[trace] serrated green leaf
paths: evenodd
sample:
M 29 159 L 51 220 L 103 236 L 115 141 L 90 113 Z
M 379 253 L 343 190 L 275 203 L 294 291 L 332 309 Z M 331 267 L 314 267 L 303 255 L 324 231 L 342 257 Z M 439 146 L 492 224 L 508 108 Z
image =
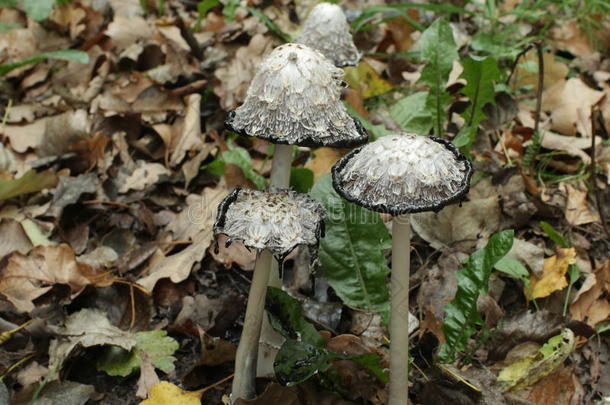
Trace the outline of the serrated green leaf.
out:
M 266 298 L 266 308 L 269 316 L 270 322 L 274 329 L 287 339 L 298 340 L 319 347 L 323 347 L 325 343 L 324 339 L 312 324 L 305 320 L 303 316 L 300 303 L 285 292 L 278 288 L 272 287 L 268 287 Z
M 314 173 L 309 169 L 301 167 L 291 167 L 290 183 L 290 187 L 296 191 L 300 193 L 308 193 L 313 185 L 314 179 Z
M 422 135 L 427 135 L 432 127 L 432 123 L 427 106 L 428 92 L 417 92 L 402 99 L 392 106 L 390 110 L 390 116 L 403 130 Z
M 506 230 L 493 235 L 485 247 L 471 254 L 461 269 L 456 272 L 457 284 L 457 291 L 453 300 L 443 308 L 446 314 L 442 328 L 447 342 L 442 345 L 439 355 L 439 360 L 444 363 L 453 362 L 457 353 L 465 349 L 468 340 L 482 323 L 480 316 L 477 311 L 477 301 L 479 296 L 487 293 L 489 277 L 493 268 L 500 259 L 505 256 L 512 247 L 514 234 L 514 230 Z
M 80 63 L 88 63 L 89 57 L 87 53 L 79 50 L 59 50 L 61 51 L 47 52 L 17 62 L 0 65 L 0 77 L 5 75 L 13 70 L 30 64 L 37 63 L 46 59 L 54 59 L 70 61 Z
M 486 104 L 495 104 L 495 91 L 494 84 L 496 80 L 499 80 L 501 73 L 497 65 L 497 61 L 491 57 L 480 58 L 469 56 L 461 61 L 464 69 L 460 77 L 467 81 L 466 87 L 462 88 L 461 93 L 469 98 L 471 104 L 463 114 L 465 121 L 464 127 L 453 141 L 454 145 L 466 152 L 469 151 L 471 145 L 475 140 L 479 123 L 486 118 L 483 108 Z
M 98 370 L 103 371 L 112 376 L 128 376 L 140 368 L 142 358 L 145 356 L 150 360 L 154 367 L 166 373 L 171 373 L 174 369 L 175 356 L 173 357 L 174 352 L 179 348 L 178 342 L 172 338 L 167 336 L 167 332 L 162 330 L 157 331 L 135 332 L 136 345 L 130 352 L 115 346 L 111 346 L 107 347 L 104 353 L 99 359 L 96 365 Z
M 222 157 L 225 163 L 233 164 L 241 168 L 247 179 L 251 181 L 261 190 L 266 188 L 267 182 L 265 178 L 254 171 L 252 164 L 251 158 L 247 150 L 241 147 L 233 146 L 230 150 L 222 152 Z
M 47 18 L 50 14 L 52 10 L 55 0 L 23 0 L 23 7 L 29 18 L 35 21 L 41 21 Z
M 450 100 L 450 95 L 444 90 L 453 65 L 453 61 L 458 58 L 457 48 L 453 36 L 453 32 L 451 27 L 446 20 L 439 18 L 423 32 L 419 42 L 420 55 L 423 61 L 428 62 L 422 71 L 418 82 L 429 86 L 429 92 L 426 102 L 426 108 L 433 123 L 434 132 L 437 137 L 443 137 L 443 125 L 446 119 L 445 108 Z
M 34 170 L 30 170 L 19 178 L 15 179 L 0 180 L 0 201 L 22 195 L 40 191 L 47 188 L 52 188 L 57 185 L 58 179 L 54 173 L 50 171 L 37 172 Z
M 320 244 L 320 257 L 324 273 L 329 283 L 339 297 L 348 305 L 358 308 L 377 311 L 386 323 L 389 318 L 389 296 L 387 282 L 389 271 L 383 251 L 391 247 L 391 241 L 387 230 L 378 214 L 348 202 L 339 196 L 332 186 L 331 175 L 327 174 L 319 179 L 312 188 L 311 195 L 321 203 L 328 214 L 325 227 L 326 233 Z

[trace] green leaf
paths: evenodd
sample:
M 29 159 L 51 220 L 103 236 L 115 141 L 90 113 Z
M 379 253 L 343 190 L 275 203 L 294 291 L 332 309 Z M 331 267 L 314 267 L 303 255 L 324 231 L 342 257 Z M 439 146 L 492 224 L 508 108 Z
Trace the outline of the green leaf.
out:
M 205 0 L 197 2 L 197 6 L 198 14 L 197 20 L 195 26 L 195 30 L 198 31 L 201 29 L 201 22 L 205 19 L 208 12 L 213 8 L 221 4 L 219 0 Z
M 540 221 L 540 225 L 542 229 L 553 242 L 559 246 L 563 248 L 569 248 L 570 246 L 560 233 L 556 231 L 552 225 L 545 221 Z
M 426 102 L 426 108 L 433 123 L 434 132 L 437 137 L 443 137 L 443 125 L 446 119 L 445 108 L 448 103 L 451 99 L 450 95 L 444 90 L 453 65 L 453 61 L 458 58 L 457 48 L 453 36 L 453 32 L 451 27 L 446 20 L 439 18 L 423 32 L 419 42 L 420 55 L 423 61 L 428 62 L 422 71 L 421 76 L 418 82 L 429 86 L 429 93 Z
M 0 201 L 15 197 L 21 195 L 40 191 L 44 189 L 56 187 L 58 179 L 54 173 L 50 171 L 37 172 L 33 170 L 30 170 L 21 177 L 17 179 L 0 180 Z
M 480 58 L 469 56 L 461 61 L 464 69 L 460 77 L 466 80 L 467 84 L 461 91 L 462 94 L 468 97 L 470 101 L 470 105 L 463 115 L 465 121 L 465 125 L 453 142 L 456 147 L 460 148 L 464 151 L 469 151 L 471 145 L 475 140 L 479 123 L 486 118 L 483 108 L 486 104 L 493 104 L 495 95 L 494 82 L 500 78 L 501 73 L 497 65 L 497 61 L 491 57 Z
M 331 175 L 328 174 L 317 180 L 310 194 L 323 205 L 328 214 L 325 227 L 326 233 L 320 244 L 320 257 L 324 273 L 329 283 L 339 297 L 348 305 L 359 308 L 377 311 L 386 323 L 389 318 L 389 296 L 387 282 L 389 271 L 383 251 L 391 247 L 391 241 L 387 230 L 378 214 L 348 202 L 340 197 L 332 186 Z
M 274 364 L 274 369 L 276 377 L 281 384 L 289 386 L 295 385 L 304 382 L 316 374 L 328 370 L 331 366 L 330 362 L 337 359 L 337 355 L 325 349 L 304 342 L 288 339 L 284 343 L 278 352 Z
M 280 27 L 273 22 L 269 17 L 259 10 L 251 7 L 247 7 L 247 10 L 254 16 L 258 18 L 260 22 L 264 24 L 267 28 L 271 32 L 284 42 L 292 42 L 291 36 L 283 31 Z M 239 5 L 239 2 L 236 3 Z
M 77 50 L 62 50 L 58 51 L 43 53 L 33 57 L 22 60 L 17 62 L 0 65 L 0 77 L 5 75 L 13 70 L 29 64 L 37 63 L 46 59 L 56 59 L 70 61 L 80 63 L 88 63 L 89 59 L 88 54 L 85 52 Z
M 320 347 L 323 347 L 325 343 L 324 339 L 312 324 L 305 320 L 302 314 L 300 302 L 293 298 L 279 288 L 272 287 L 268 287 L 266 298 L 266 306 L 269 316 L 270 322 L 274 329 L 287 339 L 298 340 Z
M 417 92 L 402 99 L 392 106 L 390 110 L 390 116 L 403 130 L 422 135 L 427 135 L 432 127 L 432 122 L 427 107 L 428 92 Z
M 23 0 L 23 7 L 29 18 L 35 21 L 41 21 L 47 18 L 50 14 L 52 10 L 55 0 Z
M 172 338 L 167 336 L 167 332 L 162 330 L 154 331 L 137 332 L 135 336 L 137 344 L 130 352 L 115 346 L 108 347 L 106 351 L 97 364 L 97 369 L 103 371 L 112 376 L 128 376 L 138 369 L 144 356 L 151 361 L 154 367 L 166 373 L 172 372 L 175 368 L 174 363 L 177 360 L 173 356 L 174 352 L 179 348 L 178 342 Z
M 0 7 L 15 7 L 17 4 L 16 0 L 0 0 Z
M 457 353 L 465 350 L 468 339 L 476 332 L 476 327 L 483 323 L 477 311 L 477 301 L 479 296 L 487 293 L 489 277 L 493 268 L 500 259 L 505 256 L 512 247 L 514 234 L 514 230 L 506 230 L 492 236 L 485 247 L 471 254 L 461 269 L 456 272 L 457 284 L 457 291 L 453 300 L 443 308 L 446 313 L 442 328 L 447 342 L 442 345 L 439 355 L 439 360 L 444 363 L 453 362 Z
M 505 256 L 500 259 L 495 265 L 494 268 L 499 271 L 523 282 L 526 289 L 531 293 L 531 283 L 529 279 L 529 271 L 518 261 L 509 257 Z
M 296 191 L 300 193 L 308 193 L 313 185 L 314 180 L 314 176 L 313 172 L 309 169 L 300 167 L 292 167 L 290 177 L 290 187 Z
M 235 146 L 230 146 L 230 150 L 222 152 L 222 157 L 225 163 L 233 164 L 241 168 L 247 179 L 251 181 L 261 190 L 266 188 L 267 182 L 265 178 L 255 172 L 252 165 L 251 158 L 247 150 L 241 147 Z

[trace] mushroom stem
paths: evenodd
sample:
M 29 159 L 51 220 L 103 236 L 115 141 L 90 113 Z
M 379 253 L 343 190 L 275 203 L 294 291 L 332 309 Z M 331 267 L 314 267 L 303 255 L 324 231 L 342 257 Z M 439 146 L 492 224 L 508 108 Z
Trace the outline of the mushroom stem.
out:
M 408 325 L 409 315 L 409 289 L 410 267 L 410 244 L 411 234 L 409 214 L 394 217 L 392 228 L 391 309 L 390 318 L 390 373 L 389 400 L 388 405 L 408 405 L 408 376 L 409 354 L 409 329 Z
M 276 144 L 274 152 L 270 180 L 270 187 L 281 188 L 288 188 L 290 183 L 290 169 L 292 165 L 292 153 L 293 145 Z M 282 287 L 282 282 L 279 276 L 278 264 L 273 260 L 269 282 L 269 286 L 280 288 Z
M 265 299 L 270 270 L 273 259 L 272 253 L 266 249 L 258 254 L 248 298 L 242 334 L 239 343 L 236 354 L 235 367 L 235 373 L 232 386 L 231 402 L 233 403 L 239 398 L 248 399 L 252 399 L 256 396 L 255 383 L 257 364 L 257 360 L 262 321 L 264 314 Z

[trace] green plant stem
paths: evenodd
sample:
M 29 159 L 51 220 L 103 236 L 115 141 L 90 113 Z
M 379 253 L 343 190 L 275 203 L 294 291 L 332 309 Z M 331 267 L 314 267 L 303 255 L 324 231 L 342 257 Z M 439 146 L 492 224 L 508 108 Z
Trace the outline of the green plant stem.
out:
M 409 351 L 409 289 L 410 267 L 410 246 L 411 232 L 409 214 L 394 217 L 392 232 L 392 256 L 391 289 L 390 338 L 390 370 L 389 405 L 408 405 L 408 373 Z
M 235 366 L 235 374 L 232 386 L 231 402 L 233 403 L 239 398 L 248 399 L 252 399 L 256 396 L 255 383 L 259 342 L 264 311 L 265 299 L 269 277 L 269 272 L 273 258 L 272 253 L 266 249 L 259 253 L 257 259 L 248 298 L 242 334 L 239 343 L 236 355 Z

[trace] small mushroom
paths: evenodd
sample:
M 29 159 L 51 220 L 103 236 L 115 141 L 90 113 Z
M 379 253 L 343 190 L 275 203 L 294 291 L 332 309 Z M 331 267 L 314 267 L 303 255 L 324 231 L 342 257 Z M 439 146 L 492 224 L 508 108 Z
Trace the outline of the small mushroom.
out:
M 284 145 L 348 147 L 364 144 L 368 139 L 368 135 L 358 120 L 348 114 L 340 99 L 342 70 L 336 67 L 320 53 L 302 44 L 287 43 L 274 49 L 259 66 L 250 86 L 243 104 L 229 114 L 225 124 L 227 128 L 241 135 L 266 139 L 276 144 L 273 160 L 271 179 L 271 186 L 285 188 L 289 186 L 289 178 L 292 155 L 292 148 Z
M 255 383 L 259 342 L 264 311 L 265 298 L 273 255 L 280 263 L 296 247 L 300 245 L 308 246 L 315 261 L 320 237 L 323 232 L 323 222 L 325 214 L 322 206 L 307 195 L 288 190 L 258 191 L 236 188 L 220 203 L 214 229 L 215 235 L 224 234 L 228 237 L 227 243 L 240 240 L 247 248 L 257 249 L 258 254 L 247 303 L 243 329 L 236 355 L 235 372 L 232 388 L 232 403 L 239 398 L 252 399 L 256 396 Z
M 313 8 L 303 25 L 303 27 L 295 42 L 307 45 L 319 51 L 334 63 L 337 67 L 350 66 L 355 66 L 359 62 L 361 55 L 354 43 L 346 17 L 340 6 L 330 3 L 320 3 Z
M 382 137 L 374 142 L 353 150 L 336 163 L 332 170 L 333 186 L 339 194 L 349 201 L 374 211 L 393 214 L 392 237 L 391 308 L 390 329 L 390 374 L 389 405 L 407 405 L 408 391 L 408 355 L 409 345 L 408 322 L 408 302 L 410 267 L 410 242 L 411 234 L 409 214 L 424 211 L 438 211 L 447 205 L 458 201 L 467 193 L 472 172 L 472 165 L 451 143 L 442 139 L 405 133 Z

